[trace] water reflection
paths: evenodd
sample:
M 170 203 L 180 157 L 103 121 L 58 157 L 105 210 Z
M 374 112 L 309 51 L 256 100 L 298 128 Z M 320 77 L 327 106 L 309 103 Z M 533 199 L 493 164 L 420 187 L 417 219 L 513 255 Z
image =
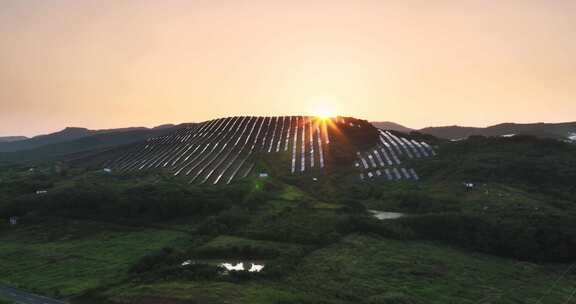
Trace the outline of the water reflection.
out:
M 262 271 L 265 266 L 263 263 L 258 262 L 254 261 L 248 262 L 241 262 L 235 263 L 225 262 L 216 262 L 217 265 L 229 271 L 239 271 L 258 272 Z M 183 262 L 182 261 L 181 266 L 186 266 L 197 263 L 197 261 L 187 260 Z M 214 263 L 214 261 L 211 261 L 210 264 Z
M 374 217 L 378 219 L 379 220 L 384 220 L 395 219 L 400 218 L 405 216 L 405 214 L 403 213 L 394 212 L 390 212 L 375 210 L 368 210 L 372 215 Z
M 220 266 L 226 268 L 226 270 L 231 271 L 244 271 L 255 272 L 259 272 L 263 269 L 265 265 L 261 264 L 250 263 L 250 267 L 247 269 L 244 267 L 245 263 L 244 262 L 240 262 L 235 265 L 234 265 L 230 263 L 221 263 Z M 246 263 L 247 266 L 249 264 L 247 263 Z

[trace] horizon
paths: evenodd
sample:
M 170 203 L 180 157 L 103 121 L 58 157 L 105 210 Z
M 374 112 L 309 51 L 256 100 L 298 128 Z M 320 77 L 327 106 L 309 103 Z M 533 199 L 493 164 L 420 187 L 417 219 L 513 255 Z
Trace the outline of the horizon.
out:
M 211 1 L 181 2 L 127 1 L 9 1 L 0 2 L 0 18 L 5 24 L 0 31 L 0 136 L 32 136 L 54 132 L 70 126 L 92 129 L 105 129 L 204 121 L 219 117 L 250 115 L 258 116 L 336 114 L 374 121 L 390 121 L 415 129 L 433 126 L 485 127 L 502 123 L 557 123 L 575 120 L 576 101 L 576 5 L 573 1 L 515 0 L 493 3 L 478 0 L 429 2 L 421 0 L 379 2 L 367 0 L 353 2 L 320 0 L 304 2 L 260 1 Z
M 42 133 L 27 135 L 17 135 L 19 134 L 12 135 L 0 133 L 0 137 L 22 137 L 33 138 L 39 136 L 46 135 L 59 132 L 69 128 L 79 128 L 94 131 L 99 131 L 130 128 L 144 128 L 151 129 L 167 125 L 170 126 L 177 126 L 182 124 L 195 123 L 202 123 L 214 119 L 238 116 L 266 116 L 264 115 L 234 115 L 230 116 L 216 117 L 205 120 L 193 122 L 183 122 L 163 123 L 156 125 L 148 125 L 150 126 L 141 125 L 127 126 L 99 128 L 90 128 L 82 126 L 65 126 L 53 130 L 49 130 Z M 417 131 L 422 129 L 429 128 L 454 127 L 469 128 L 486 128 L 503 124 L 551 124 L 572 123 L 576 121 L 543 122 L 542 121 L 528 122 L 504 122 L 483 126 L 475 126 L 451 124 L 431 126 L 427 126 L 420 128 L 414 128 L 408 125 L 389 120 L 365 120 L 371 123 L 393 123 L 403 127 Z M 301 115 L 299 116 L 315 116 L 313 115 Z M 278 115 L 281 116 L 292 116 L 292 115 Z M 338 115 L 346 117 L 348 115 Z M 354 118 L 362 119 L 363 118 L 353 117 Z M 268 115 L 271 116 L 279 116 L 277 115 Z

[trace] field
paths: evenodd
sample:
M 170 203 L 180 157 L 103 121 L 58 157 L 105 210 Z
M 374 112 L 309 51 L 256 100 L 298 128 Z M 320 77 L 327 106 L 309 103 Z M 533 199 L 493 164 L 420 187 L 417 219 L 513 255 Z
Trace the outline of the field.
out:
M 53 219 L 48 222 L 27 225 L 14 229 L 10 228 L 2 231 L 0 246 L 0 262 L 3 266 L 0 270 L 0 282 L 11 285 L 24 287 L 25 289 L 51 295 L 69 297 L 101 285 L 122 281 L 128 268 L 139 258 L 149 252 L 168 246 L 184 244 L 188 241 L 185 234 L 176 231 L 124 227 L 103 223 L 87 221 L 70 221 Z
M 0 255 L 2 283 L 13 285 L 44 294 L 61 297 L 79 296 L 87 291 L 98 290 L 99 296 L 120 302 L 132 299 L 146 299 L 159 298 L 189 300 L 193 303 L 383 303 L 537 303 L 542 296 L 542 303 L 561 303 L 569 296 L 576 281 L 575 277 L 559 277 L 569 266 L 557 264 L 541 265 L 469 252 L 434 242 L 400 241 L 362 234 L 349 234 L 332 244 L 310 250 L 304 245 L 264 241 L 228 236 L 215 236 L 196 248 L 197 252 L 225 253 L 226 249 L 249 246 L 255 248 L 270 248 L 281 254 L 294 255 L 301 251 L 307 251 L 301 260 L 283 276 L 274 279 L 256 278 L 247 281 L 235 282 L 224 279 L 206 280 L 174 280 L 140 283 L 128 275 L 128 269 L 142 256 L 165 247 L 188 248 L 193 245 L 190 235 L 178 231 L 128 227 L 89 221 L 51 221 L 51 225 L 38 224 L 6 231 L 1 236 Z
M 560 303 L 568 297 L 576 281 L 573 276 L 559 277 L 569 266 L 564 264 L 537 264 L 480 254 L 429 241 L 400 241 L 369 234 L 350 233 L 329 244 L 322 246 L 261 240 L 237 236 L 217 235 L 203 238 L 197 243 L 194 235 L 180 230 L 189 226 L 180 221 L 157 224 L 166 228 L 124 226 L 96 221 L 51 219 L 4 230 L 0 238 L 0 261 L 4 266 L 0 273 L 3 283 L 18 286 L 28 290 L 59 297 L 77 297 L 88 291 L 97 291 L 98 297 L 118 302 L 154 299 L 192 301 L 191 303 L 421 303 L 536 303 L 539 298 L 544 297 L 542 303 Z M 166 247 L 174 248 L 201 258 L 243 260 L 238 254 L 244 252 L 266 261 L 279 256 L 301 256 L 292 267 L 287 267 L 286 274 L 273 278 L 254 278 L 244 281 L 231 281 L 225 278 L 206 280 L 172 279 L 147 282 L 138 281 L 128 271 L 141 257 Z M 277 209 L 282 201 L 269 201 L 271 211 Z M 73 301 L 87 301 L 84 296 Z

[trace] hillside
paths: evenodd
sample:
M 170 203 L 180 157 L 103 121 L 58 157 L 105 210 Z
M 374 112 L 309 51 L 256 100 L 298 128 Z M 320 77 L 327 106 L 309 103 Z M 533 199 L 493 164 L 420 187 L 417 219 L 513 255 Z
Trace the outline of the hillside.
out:
M 340 117 L 326 119 L 310 116 L 272 116 L 268 117 L 248 116 L 237 116 L 216 119 L 204 122 L 194 126 L 182 125 L 165 136 L 150 138 L 144 142 L 127 147 L 124 152 L 116 150 L 91 157 L 85 161 L 100 167 L 105 167 L 125 173 L 131 173 L 160 170 L 188 180 L 192 183 L 209 184 L 230 183 L 251 175 L 272 173 L 282 175 L 308 176 L 309 178 L 342 170 L 349 171 L 349 178 L 360 179 L 385 179 L 389 180 L 418 179 L 418 173 L 404 163 L 405 159 L 426 158 L 434 155 L 434 151 L 429 144 L 424 141 L 405 138 L 403 134 L 392 131 L 379 130 L 366 121 L 350 117 Z M 260 167 L 256 164 L 263 159 L 276 159 L 276 165 L 271 167 Z M 101 159 L 100 165 L 94 159 Z M 75 163 L 81 165 L 82 159 Z

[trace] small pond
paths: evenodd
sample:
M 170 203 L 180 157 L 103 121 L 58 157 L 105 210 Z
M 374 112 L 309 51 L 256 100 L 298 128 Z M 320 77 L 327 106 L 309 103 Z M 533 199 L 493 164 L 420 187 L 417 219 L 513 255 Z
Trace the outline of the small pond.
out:
M 368 210 L 372 215 L 374 217 L 378 219 L 379 220 L 385 220 L 401 218 L 407 215 L 405 213 L 391 212 L 390 212 L 375 210 Z
M 214 264 L 228 271 L 239 271 L 258 272 L 262 271 L 265 266 L 265 264 L 259 261 L 242 261 L 238 262 L 234 261 L 235 262 L 227 261 L 217 261 L 212 260 L 208 261 L 202 261 L 210 264 Z M 195 263 L 199 261 L 187 260 L 183 262 L 182 261 L 181 266 L 187 266 Z

